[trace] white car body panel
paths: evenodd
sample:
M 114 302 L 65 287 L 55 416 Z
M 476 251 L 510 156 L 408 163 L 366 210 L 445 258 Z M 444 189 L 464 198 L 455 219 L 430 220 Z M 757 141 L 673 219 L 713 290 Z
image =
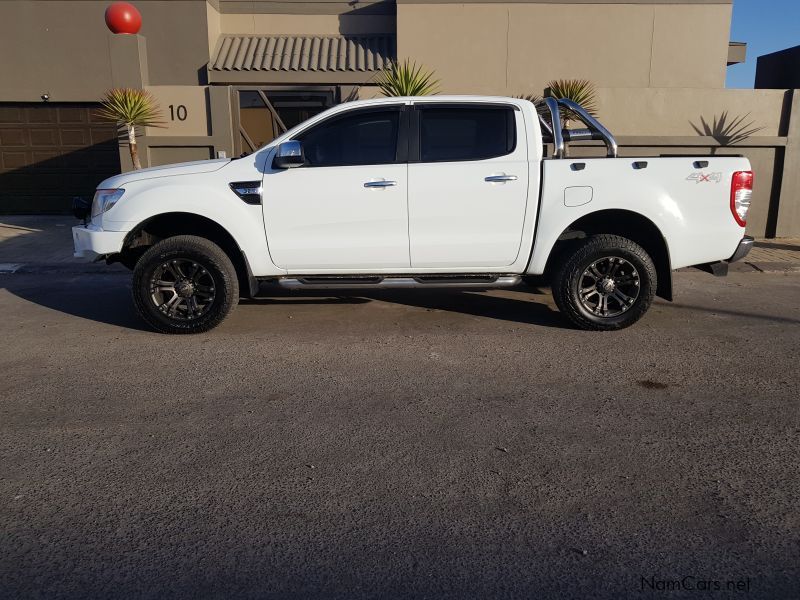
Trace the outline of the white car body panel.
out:
M 540 219 L 532 259 L 527 273 L 542 274 L 553 245 L 568 226 L 585 215 L 603 210 L 625 210 L 642 215 L 654 223 L 664 236 L 669 252 L 673 269 L 727 259 L 733 254 L 745 231 L 736 223 L 730 211 L 730 184 L 733 172 L 750 170 L 748 159 L 735 157 L 705 157 L 709 167 L 694 168 L 695 157 L 665 157 L 660 158 L 609 158 L 545 160 Z M 588 186 L 592 188 L 592 199 L 588 203 L 573 207 L 564 206 L 564 189 L 573 186 Z M 634 162 L 647 162 L 646 168 L 634 168 Z M 572 170 L 575 163 L 586 164 L 583 170 Z M 708 178 L 696 177 L 688 179 L 698 173 L 704 173 Z M 708 177 L 713 172 L 720 176 Z
M 98 189 L 123 188 L 130 182 L 167 177 L 215 172 L 230 163 L 231 159 L 214 159 L 195 161 L 152 167 L 120 174 L 107 179 L 98 185 Z
M 277 276 L 287 273 L 274 265 L 271 259 L 263 222 L 262 206 L 249 205 L 241 201 L 229 188 L 228 182 L 253 179 L 254 173 L 260 173 L 262 168 L 256 163 L 263 158 L 256 154 L 236 161 L 227 161 L 222 167 L 203 173 L 194 172 L 167 177 L 147 177 L 139 180 L 136 175 L 150 173 L 144 172 L 128 174 L 128 181 L 121 186 L 126 190 L 122 200 L 107 212 L 92 221 L 94 225 L 111 232 L 129 232 L 145 221 L 164 213 L 187 213 L 205 217 L 217 223 L 233 237 L 246 258 L 252 273 L 261 276 Z M 108 180 L 100 184 L 99 188 L 116 186 Z
M 544 159 L 540 125 L 531 102 L 512 98 L 440 96 L 421 99 L 391 98 L 345 103 L 314 117 L 248 157 L 187 163 L 122 174 L 102 182 L 98 188 L 125 188 L 125 195 L 87 227 L 75 227 L 76 252 L 86 257 L 120 253 L 126 234 L 152 218 L 165 213 L 187 213 L 208 218 L 226 230 L 238 244 L 254 277 L 272 278 L 291 274 L 542 273 L 557 240 L 576 219 L 601 210 L 625 210 L 644 216 L 659 228 L 669 250 L 671 269 L 730 258 L 745 232 L 735 221 L 729 208 L 731 173 L 751 170 L 747 159 L 734 157 Z M 364 107 L 417 102 L 514 104 L 517 108 L 517 147 L 511 155 L 485 161 L 442 163 L 419 163 L 369 166 L 272 169 L 272 158 L 278 145 L 332 115 Z M 262 205 L 246 204 L 228 188 L 234 181 L 262 181 Z M 362 183 L 379 179 L 398 181 L 395 187 L 367 190 Z M 511 173 L 519 179 L 504 183 L 486 183 L 484 176 Z M 708 161 L 708 167 L 695 168 L 694 160 Z M 635 161 L 647 161 L 647 168 L 634 168 Z M 585 163 L 583 170 L 573 170 L 572 163 Z
M 417 268 L 432 268 L 447 270 L 456 267 L 493 268 L 507 268 L 515 262 L 519 252 L 528 197 L 528 172 L 526 160 L 488 160 L 463 163 L 459 162 L 409 164 L 408 231 L 412 267 Z M 493 183 L 486 182 L 484 177 L 493 176 L 516 176 L 518 180 Z
M 74 257 L 94 260 L 104 255 L 119 252 L 122 247 L 127 231 L 117 232 L 104 230 L 98 226 L 90 223 L 87 227 L 72 227 L 74 255 Z
M 264 222 L 274 263 L 292 273 L 305 273 L 330 269 L 373 269 L 386 268 L 406 271 L 410 268 L 408 247 L 407 164 L 387 164 L 370 166 L 325 167 L 304 169 L 298 168 L 279 170 L 268 169 L 264 176 L 262 198 Z M 364 183 L 378 181 L 396 182 L 394 186 L 382 188 L 365 188 Z

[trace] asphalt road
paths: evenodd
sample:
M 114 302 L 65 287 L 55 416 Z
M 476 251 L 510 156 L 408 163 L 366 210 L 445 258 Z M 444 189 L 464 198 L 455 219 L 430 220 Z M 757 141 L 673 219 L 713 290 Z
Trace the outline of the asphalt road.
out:
M 278 297 L 245 303 L 215 332 L 192 337 L 168 337 L 144 331 L 132 311 L 127 275 L 53 273 L 0 275 L 0 598 L 770 598 L 797 598 L 800 594 L 800 274 L 735 273 L 723 280 L 698 272 L 676 273 L 676 303 L 658 302 L 639 325 L 618 333 L 587 333 L 566 328 L 545 291 L 384 293 L 370 297 Z

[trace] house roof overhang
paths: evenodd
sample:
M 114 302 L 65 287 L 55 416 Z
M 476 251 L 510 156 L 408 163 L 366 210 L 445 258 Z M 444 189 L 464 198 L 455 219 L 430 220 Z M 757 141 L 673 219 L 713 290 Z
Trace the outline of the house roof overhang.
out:
M 225 35 L 221 37 L 208 68 L 210 83 L 241 83 L 259 81 L 310 83 L 363 83 L 390 64 L 396 58 L 396 37 L 392 34 L 373 34 L 369 35 Z

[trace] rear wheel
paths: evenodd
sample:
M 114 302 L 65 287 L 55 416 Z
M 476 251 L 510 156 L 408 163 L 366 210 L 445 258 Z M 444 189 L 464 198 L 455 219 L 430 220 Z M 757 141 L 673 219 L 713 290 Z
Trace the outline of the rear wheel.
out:
M 620 236 L 603 234 L 590 237 L 564 256 L 563 261 L 555 274 L 552 287 L 554 299 L 561 312 L 578 327 L 589 330 L 616 330 L 630 326 L 645 314 L 652 302 L 657 285 L 655 267 L 651 258 L 642 247 L 630 240 Z
M 198 333 L 210 330 L 222 322 L 236 304 L 239 294 L 236 272 L 229 258 L 216 244 L 198 236 L 175 236 L 157 243 L 141 256 L 134 269 L 132 290 L 135 306 L 144 320 L 157 331 L 165 333 Z

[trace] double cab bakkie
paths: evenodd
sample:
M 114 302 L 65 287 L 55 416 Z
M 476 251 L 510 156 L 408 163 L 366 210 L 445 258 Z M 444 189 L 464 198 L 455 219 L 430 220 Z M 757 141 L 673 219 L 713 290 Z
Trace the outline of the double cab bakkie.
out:
M 672 300 L 672 270 L 693 265 L 715 265 L 717 269 L 746 255 L 753 240 L 744 234 L 754 178 L 748 160 L 739 156 L 619 158 L 615 138 L 600 122 L 570 100 L 547 98 L 539 107 L 524 99 L 463 96 L 436 96 L 377 99 L 344 103 L 310 119 L 256 151 L 240 158 L 201 161 L 124 173 L 103 181 L 73 234 L 75 256 L 123 263 L 133 271 L 133 299 L 138 312 L 151 327 L 165 333 L 205 332 L 219 324 L 243 296 L 254 296 L 271 284 L 293 289 L 482 288 L 517 286 L 529 277 L 548 277 L 558 309 L 578 328 L 611 331 L 631 325 L 644 315 L 656 295 Z M 569 158 L 567 145 L 574 140 L 602 140 L 606 157 Z M 565 129 L 562 124 L 565 113 L 585 128 Z

